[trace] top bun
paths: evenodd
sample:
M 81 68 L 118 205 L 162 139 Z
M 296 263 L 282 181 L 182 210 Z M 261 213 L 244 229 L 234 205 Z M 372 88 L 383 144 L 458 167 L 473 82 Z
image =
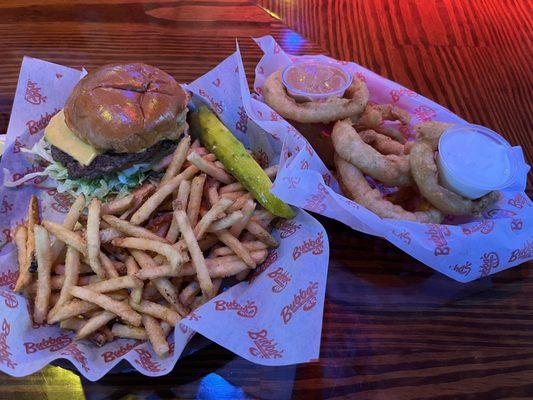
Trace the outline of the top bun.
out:
M 103 66 L 88 75 L 78 82 L 66 102 L 64 110 L 66 124 L 80 139 L 99 149 L 123 153 L 135 152 L 150 147 L 162 139 L 178 139 L 184 129 L 185 119 L 183 114 L 188 102 L 188 95 L 172 77 L 160 69 L 141 63 L 113 64 Z

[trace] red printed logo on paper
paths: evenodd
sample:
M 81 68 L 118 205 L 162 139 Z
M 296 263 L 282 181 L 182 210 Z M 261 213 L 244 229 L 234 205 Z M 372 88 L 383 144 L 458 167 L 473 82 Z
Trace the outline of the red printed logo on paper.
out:
M 283 177 L 283 179 L 286 183 L 287 181 L 287 188 L 290 189 L 296 189 L 298 186 L 300 182 L 300 177 Z
M 484 254 L 483 254 L 481 258 L 482 263 L 480 272 L 482 277 L 489 275 L 491 270 L 498 267 L 500 262 L 500 260 L 499 255 L 495 252 L 488 252 Z
M 280 118 L 279 114 L 274 111 L 271 111 L 270 114 L 270 120 L 273 121 L 278 121 Z
M 428 122 L 432 120 L 436 117 L 437 114 L 435 110 L 429 107 L 425 106 L 420 106 L 416 108 L 415 107 L 414 112 L 415 116 L 422 122 Z
M 218 78 L 212 82 L 213 85 L 217 87 L 219 87 L 221 83 L 221 82 L 220 78 Z
M 78 343 L 72 342 L 62 351 L 61 355 L 68 355 L 73 357 L 75 361 L 77 361 L 87 373 L 90 369 L 88 365 L 88 360 L 83 351 L 79 349 L 79 348 L 77 344 Z
M 468 261 L 465 264 L 461 265 L 456 264 L 456 265 L 448 267 L 459 274 L 464 276 L 468 275 L 471 271 L 472 267 L 472 263 Z
M 249 347 L 249 353 L 254 356 L 265 359 L 275 359 L 282 358 L 284 350 L 277 350 L 277 344 L 273 340 L 268 338 L 268 334 L 267 330 L 263 329 L 256 332 L 252 331 L 248 331 L 248 336 L 253 342 L 254 347 Z
M 485 213 L 486 217 L 491 219 L 496 218 L 507 218 L 516 216 L 517 214 L 516 212 L 509 210 L 497 208 L 489 210 Z
M 25 171 L 21 173 L 20 172 L 16 172 L 12 174 L 12 181 L 14 181 L 18 180 L 31 173 L 40 172 L 44 171 L 44 167 L 36 165 L 33 165 L 29 167 L 26 167 Z M 37 185 L 40 184 L 45 181 L 46 177 L 38 176 L 37 176 L 32 179 L 33 183 Z
M 184 325 L 183 323 L 179 323 L 179 327 L 182 332 L 182 333 L 186 334 L 189 330 L 188 326 Z
M 273 280 L 275 284 L 272 288 L 272 292 L 279 293 L 285 289 L 290 281 L 292 277 L 290 273 L 281 267 L 280 267 L 266 275 Z
M 416 97 L 417 95 L 418 94 L 413 91 L 408 89 L 402 88 L 403 89 L 396 90 L 394 89 L 390 91 L 390 95 L 393 103 L 397 103 L 400 99 L 404 95 L 408 97 Z
M 239 121 L 236 123 L 235 128 L 243 133 L 246 133 L 247 131 L 248 117 L 245 110 L 243 106 L 241 106 L 240 105 L 238 114 L 239 116 Z
M 306 150 L 310 156 L 313 156 L 314 154 L 314 150 L 307 140 L 305 143 Z
M 110 351 L 107 351 L 101 354 L 101 358 L 102 357 L 104 362 L 107 363 L 111 362 L 123 356 L 128 353 L 133 349 L 139 344 L 142 342 L 136 340 L 135 343 L 126 343 L 125 345 L 121 345 L 118 349 Z
M 449 228 L 443 225 L 431 224 L 427 224 L 428 229 L 425 233 L 429 235 L 429 240 L 435 244 L 434 254 L 435 256 L 448 255 L 451 251 L 446 238 L 452 235 Z
M 523 222 L 521 219 L 517 218 L 511 220 L 511 230 L 514 231 L 518 231 L 523 229 Z
M 258 71 L 259 74 L 263 75 L 264 73 L 264 68 L 261 66 L 259 66 Z
M 38 133 L 46 127 L 52 118 L 59 110 L 60 109 L 55 108 L 52 112 L 52 113 L 45 112 L 44 114 L 41 114 L 39 119 L 37 120 L 27 120 L 26 125 L 30 134 L 33 135 Z
M 299 258 L 304 254 L 310 252 L 314 255 L 318 255 L 323 253 L 323 244 L 324 246 L 323 237 L 323 232 L 320 232 L 315 239 L 310 238 L 304 241 L 302 245 L 296 246 L 293 250 L 293 259 L 295 260 Z
M 327 173 L 321 174 L 324 181 L 327 186 L 330 186 L 332 177 L 331 174 Z
M 462 230 L 465 235 L 470 235 L 476 232 L 479 232 L 485 235 L 489 234 L 493 229 L 495 225 L 495 222 L 491 220 L 482 220 L 475 225 L 469 228 L 463 227 Z
M 152 355 L 149 351 L 142 349 L 135 349 L 135 351 L 140 357 L 134 361 L 146 370 L 151 372 L 155 372 L 162 371 L 161 364 L 152 360 Z
M 13 209 L 13 203 L 9 202 L 8 199 L 7 195 L 4 195 L 0 207 L 0 214 L 5 214 L 12 211 Z
M 279 224 L 278 228 L 280 232 L 280 237 L 283 239 L 287 238 L 291 236 L 295 233 L 301 228 L 301 224 L 296 223 L 291 220 L 285 220 Z
M 300 169 L 302 170 L 309 169 L 309 163 L 306 159 L 302 159 L 304 160 L 301 160 L 300 165 Z
M 21 151 L 21 149 L 25 147 L 23 143 L 20 140 L 20 136 L 17 136 L 15 139 L 13 146 L 13 150 L 12 151 L 14 154 L 22 152 Z
M 195 313 L 195 311 L 193 311 L 189 313 L 186 318 L 192 321 L 199 321 L 201 318 L 202 317 Z
M 16 296 L 16 295 L 11 292 L 0 290 L 0 297 L 4 298 L 4 302 L 7 307 L 12 308 L 17 308 L 19 304 L 18 300 Z
M 508 204 L 516 208 L 521 209 L 523 208 L 526 203 L 526 199 L 521 193 L 517 193 L 513 199 L 509 199 L 508 202 Z
M 236 314 L 242 317 L 247 318 L 253 318 L 257 313 L 258 309 L 254 301 L 248 301 L 243 305 L 234 300 L 229 302 L 222 300 L 214 301 L 215 307 L 215 311 L 236 311 Z
M 56 212 L 67 214 L 72 204 L 72 198 L 69 194 L 60 193 L 55 189 L 47 189 L 46 191 L 47 195 L 53 198 L 52 207 Z
M 513 250 L 509 259 L 508 262 L 513 262 L 521 260 L 525 260 L 529 259 L 533 257 L 533 241 L 527 241 L 522 248 L 517 249 Z
M 317 304 L 318 286 L 318 282 L 310 282 L 309 286 L 305 289 L 300 289 L 298 293 L 294 294 L 292 302 L 285 306 L 283 308 L 280 314 L 285 325 L 287 325 L 294 315 L 297 312 L 301 309 L 306 312 L 312 309 Z
M 18 278 L 18 271 L 13 271 L 8 269 L 7 271 L 0 273 L 0 287 L 7 286 L 12 290 L 14 289 L 16 282 Z
M 223 111 L 223 107 L 221 102 L 216 102 L 215 99 L 207 94 L 204 89 L 199 89 L 199 93 L 200 95 L 208 100 L 213 111 L 217 114 L 221 114 Z
M 263 263 L 263 264 L 259 266 L 254 270 L 253 274 L 249 276 L 248 281 L 250 283 L 252 283 L 257 277 L 274 263 L 278 258 L 278 254 L 276 250 L 272 250 L 268 255 L 266 259 Z
M 35 353 L 39 351 L 48 350 L 51 352 L 55 352 L 60 350 L 64 348 L 72 342 L 72 339 L 67 335 L 63 334 L 57 337 L 44 338 L 39 342 L 25 342 L 24 347 L 26 354 L 31 354 Z
M 411 240 L 410 233 L 404 229 L 404 230 L 397 232 L 397 231 L 393 229 L 392 233 L 406 244 L 409 245 L 411 244 Z
M 46 103 L 47 97 L 42 95 L 41 91 L 42 89 L 38 86 L 36 82 L 28 79 L 25 92 L 24 99 L 29 103 L 35 105 L 39 105 L 43 103 Z
M 304 206 L 304 208 L 317 213 L 323 213 L 327 207 L 324 200 L 329 193 L 326 188 L 323 184 L 319 183 L 317 187 L 318 193 L 310 196 Z
M 10 352 L 10 348 L 7 342 L 7 338 L 8 338 L 11 330 L 10 325 L 4 317 L 2 324 L 0 334 L 0 364 L 5 364 L 8 368 L 13 369 L 18 365 L 11 359 L 12 353 Z

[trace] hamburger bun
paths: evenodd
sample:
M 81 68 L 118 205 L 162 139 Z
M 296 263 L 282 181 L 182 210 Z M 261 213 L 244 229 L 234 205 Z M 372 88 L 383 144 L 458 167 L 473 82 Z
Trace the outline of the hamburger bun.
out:
M 173 139 L 177 140 L 186 127 L 185 117 L 189 98 L 184 89 L 169 75 L 160 69 L 141 63 L 113 64 L 103 66 L 86 76 L 75 86 L 64 107 L 65 122 L 77 137 L 98 149 L 120 153 L 132 153 L 148 148 L 163 139 Z

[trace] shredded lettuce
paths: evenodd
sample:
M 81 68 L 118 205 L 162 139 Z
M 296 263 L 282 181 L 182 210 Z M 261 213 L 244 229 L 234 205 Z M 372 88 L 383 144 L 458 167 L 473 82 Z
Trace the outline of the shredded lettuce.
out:
M 46 161 L 47 165 L 44 171 L 36 173 L 40 176 L 44 176 L 49 177 L 55 180 L 57 184 L 57 189 L 59 193 L 68 193 L 75 197 L 81 194 L 90 197 L 97 197 L 101 199 L 105 199 L 109 196 L 114 195 L 121 197 L 126 195 L 149 177 L 157 177 L 162 174 L 154 172 L 152 163 L 145 163 L 137 164 L 127 169 L 101 177 L 93 179 L 69 179 L 67 168 L 52 158 L 51 151 L 49 143 L 42 138 L 30 149 L 23 149 L 24 152 L 33 156 L 37 156 Z M 29 174 L 14 182 L 3 182 L 7 186 L 17 186 L 36 177 Z

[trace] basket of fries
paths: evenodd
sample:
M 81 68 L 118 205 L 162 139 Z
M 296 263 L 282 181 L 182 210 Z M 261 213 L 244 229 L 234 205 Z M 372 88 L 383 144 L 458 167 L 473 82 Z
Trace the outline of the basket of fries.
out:
M 267 365 L 282 365 L 318 359 L 328 256 L 327 236 L 320 224 L 302 210 L 292 209 L 271 193 L 270 188 L 279 169 L 282 136 L 264 131 L 248 117 L 245 103 L 250 101 L 239 51 L 186 87 L 194 99 L 190 104 L 190 135 L 181 130 L 167 156 L 151 163 L 144 158 L 142 168 L 102 181 L 75 184 L 53 169 L 42 144 L 43 128 L 56 125 L 57 118 L 71 118 L 72 92 L 80 99 L 92 80 L 102 76 L 106 66 L 85 77 L 85 73 L 36 59 L 24 58 L 20 82 L 32 81 L 48 98 L 38 107 L 25 101 L 23 88 L 18 87 L 2 162 L 4 215 L 1 221 L 5 234 L 0 255 L 0 273 L 5 277 L 0 300 L 0 370 L 15 376 L 27 375 L 58 359 L 67 359 L 87 379 L 98 380 L 123 359 L 144 375 L 157 376 L 170 372 L 195 332 L 252 361 Z M 42 118 L 41 129 L 27 131 L 26 118 Z M 111 79 L 128 68 L 143 69 L 147 66 L 112 66 Z M 117 93 L 98 93 L 102 105 L 109 95 L 116 103 Z M 63 150 L 83 158 L 91 152 L 74 153 L 67 145 Z M 168 79 L 161 74 L 156 84 Z M 110 85 L 107 91 L 123 90 Z M 74 166 L 90 174 L 82 165 Z M 306 343 L 296 339 L 303 334 Z
M 457 281 L 466 282 L 510 268 L 533 258 L 532 224 L 533 220 L 533 204 L 524 192 L 529 168 L 519 147 L 512 147 L 501 136 L 483 127 L 471 125 L 443 107 L 354 63 L 334 60 L 324 56 L 293 56 L 284 52 L 271 36 L 255 39 L 265 54 L 257 65 L 254 89 L 264 103 L 264 107 L 256 106 L 255 121 L 268 131 L 300 129 L 310 141 L 319 144 L 319 148 L 305 148 L 288 140 L 282 152 L 287 155 L 284 166 L 276 179 L 274 192 L 289 203 L 340 221 L 357 230 L 384 238 L 425 264 Z M 291 87 L 305 85 L 317 95 L 326 95 L 322 101 L 308 98 L 301 99 L 291 94 Z M 300 68 L 299 78 L 287 83 L 286 73 Z M 350 84 L 341 97 L 334 95 L 335 86 L 344 87 Z M 444 159 L 445 155 L 454 162 L 455 170 Z M 351 81 L 345 82 L 344 75 L 350 75 Z M 317 79 L 320 73 L 328 79 Z

